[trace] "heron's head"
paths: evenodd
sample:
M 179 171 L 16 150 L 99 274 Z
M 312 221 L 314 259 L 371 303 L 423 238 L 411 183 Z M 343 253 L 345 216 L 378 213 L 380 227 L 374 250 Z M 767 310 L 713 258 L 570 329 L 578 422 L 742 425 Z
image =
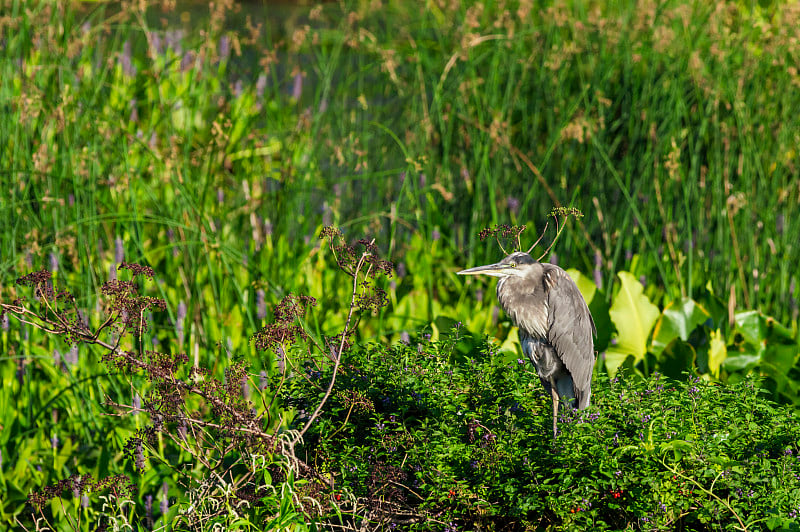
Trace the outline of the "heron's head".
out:
M 499 262 L 491 264 L 475 267 L 457 272 L 460 275 L 488 275 L 502 278 L 514 276 L 519 277 L 526 277 L 534 271 L 537 267 L 541 268 L 540 264 L 528 254 L 523 252 L 516 252 L 507 256 Z

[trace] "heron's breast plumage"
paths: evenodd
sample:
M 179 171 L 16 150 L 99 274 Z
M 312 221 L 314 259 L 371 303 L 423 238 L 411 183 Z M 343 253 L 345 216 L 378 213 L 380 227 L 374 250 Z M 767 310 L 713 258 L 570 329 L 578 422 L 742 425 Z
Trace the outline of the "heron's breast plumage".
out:
M 518 280 L 513 278 L 503 278 L 497 283 L 497 296 L 502 308 L 518 328 L 525 331 L 534 338 L 540 340 L 546 340 L 548 336 L 548 330 L 549 310 L 546 295 L 540 287 L 536 287 L 528 291 L 520 289 L 513 284 L 520 284 Z

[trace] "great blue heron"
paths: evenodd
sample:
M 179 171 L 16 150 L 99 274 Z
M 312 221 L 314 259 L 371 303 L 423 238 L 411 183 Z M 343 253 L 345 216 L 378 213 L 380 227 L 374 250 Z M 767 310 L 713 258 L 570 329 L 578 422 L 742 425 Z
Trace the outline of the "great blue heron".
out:
M 461 270 L 458 275 L 488 275 L 500 278 L 497 287 L 497 296 L 502 307 L 518 328 L 523 351 L 531 360 L 546 391 L 551 394 L 553 402 L 553 433 L 555 438 L 557 434 L 557 417 L 559 404 L 580 409 L 586 408 L 590 404 L 592 372 L 595 361 L 593 339 L 596 334 L 595 325 L 587 305 L 575 283 L 565 271 L 559 267 L 548 263 L 540 263 L 524 252 L 514 252 L 497 263 Z

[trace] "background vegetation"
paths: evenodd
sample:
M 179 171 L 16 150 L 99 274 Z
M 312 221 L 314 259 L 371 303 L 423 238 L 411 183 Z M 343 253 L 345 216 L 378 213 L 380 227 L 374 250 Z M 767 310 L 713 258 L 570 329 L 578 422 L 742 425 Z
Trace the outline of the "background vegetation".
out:
M 147 264 L 155 272 L 146 294 L 164 300 L 165 310 L 148 315 L 150 328 L 126 339 L 147 365 L 138 371 L 101 361 L 109 350 L 89 341 L 64 342 L 5 314 L 0 325 L 2 521 L 35 528 L 28 497 L 48 485 L 75 496 L 48 500 L 44 517 L 56 527 L 190 525 L 177 517 L 198 510 L 196 493 L 215 493 L 201 512 L 229 525 L 292 526 L 338 514 L 340 527 L 371 519 L 375 527 L 410 526 L 423 517 L 439 529 L 500 527 L 508 499 L 528 501 L 512 511 L 514 528 L 586 526 L 649 529 L 795 526 L 800 506 L 792 410 L 764 400 L 800 404 L 797 291 L 800 111 L 800 10 L 793 4 L 657 2 L 522 2 L 360 2 L 289 8 L 228 3 L 146 6 L 4 1 L 0 7 L 0 298 L 8 306 L 19 297 L 41 311 L 42 295 L 13 281 L 43 267 L 76 298 L 70 322 L 97 331 L 114 305 L 101 290 L 123 262 Z M 494 303 L 493 285 L 456 278 L 455 270 L 501 258 L 496 245 L 477 239 L 478 230 L 497 224 L 526 224 L 531 242 L 553 206 L 578 207 L 585 216 L 571 221 L 549 260 L 570 268 L 592 309 L 599 331 L 595 419 L 551 446 L 540 438 L 545 414 L 528 368 L 517 366 L 516 333 Z M 234 438 L 230 447 L 171 449 L 166 432 L 150 440 L 138 432 L 155 423 L 151 412 L 108 415 L 159 390 L 147 351 L 187 355 L 188 367 L 205 368 L 233 403 L 252 401 L 270 436 L 290 439 L 305 411 L 334 376 L 329 359 L 344 364 L 327 406 L 296 450 L 313 475 L 277 449 L 256 451 Z M 318 238 L 327 225 L 340 226 L 349 242 L 364 237 L 395 263 L 393 277 L 368 285 L 385 291 L 387 304 L 348 329 L 353 288 Z M 260 350 L 250 337 L 277 318 L 275 307 L 289 294 L 313 296 L 317 304 L 297 320 L 309 338 L 287 371 L 288 345 Z M 619 397 L 618 371 L 632 391 L 651 391 L 655 372 L 679 381 L 645 404 Z M 206 451 L 243 469 L 210 492 Z M 223 486 L 251 486 L 265 504 L 245 515 Z M 75 474 L 100 480 L 126 473 L 136 486 L 126 500 L 123 481 L 94 486 L 55 485 Z M 261 399 L 224 389 L 233 367 L 240 367 Z M 184 409 L 214 419 L 216 394 L 191 399 Z M 326 340 L 342 333 L 356 347 L 326 355 Z M 573 467 L 580 449 L 591 449 L 599 463 Z M 660 423 L 639 433 L 627 426 L 646 415 Z M 697 487 L 698 497 L 677 492 L 678 477 Z M 134 437 L 153 457 L 140 469 Z M 377 499 L 367 497 L 394 482 L 399 492 Z M 396 381 L 399 361 L 415 370 Z M 345 472 L 356 463 L 375 465 L 367 472 Z M 441 397 L 444 382 L 462 392 Z M 467 402 L 465 389 L 487 393 Z M 97 502 L 97 493 L 125 504 Z

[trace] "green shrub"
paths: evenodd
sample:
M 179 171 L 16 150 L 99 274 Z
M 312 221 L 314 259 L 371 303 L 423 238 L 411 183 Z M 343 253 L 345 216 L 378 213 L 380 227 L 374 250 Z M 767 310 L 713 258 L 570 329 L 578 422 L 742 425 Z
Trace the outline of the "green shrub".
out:
M 693 378 L 678 383 L 657 374 L 649 378 L 597 375 L 589 410 L 561 412 L 558 439 L 552 440 L 550 402 L 528 361 L 503 359 L 488 342 L 465 355 L 454 349 L 454 342 L 430 343 L 421 338 L 415 345 L 365 346 L 353 351 L 338 380 L 328 413 L 312 425 L 301 454 L 314 457 L 318 466 L 335 480 L 334 499 L 345 493 L 350 524 L 369 518 L 373 524 L 416 523 L 417 529 L 460 530 L 593 529 L 704 530 L 800 528 L 800 426 L 795 412 L 765 400 L 755 380 L 724 386 Z M 286 403 L 296 409 L 299 424 L 318 394 L 313 382 L 328 382 L 329 372 L 309 372 L 309 380 L 297 378 L 283 395 Z

